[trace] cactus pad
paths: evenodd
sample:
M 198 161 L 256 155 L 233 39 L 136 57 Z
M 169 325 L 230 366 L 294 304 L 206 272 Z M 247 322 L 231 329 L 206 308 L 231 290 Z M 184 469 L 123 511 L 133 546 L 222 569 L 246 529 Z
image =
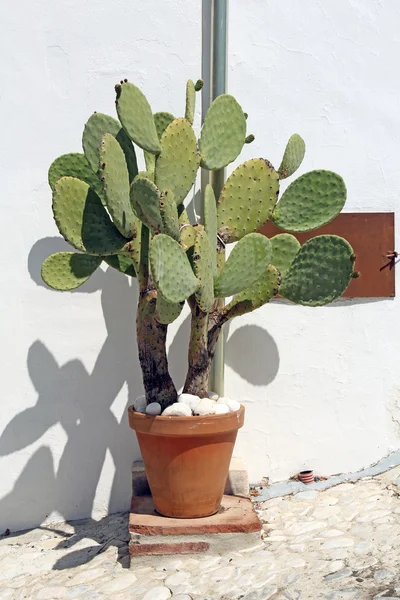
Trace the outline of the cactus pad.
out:
M 332 221 L 341 212 L 346 200 L 346 189 L 343 179 L 335 173 L 323 170 L 315 170 L 301 176 L 290 185 L 283 194 L 274 211 L 271 220 L 280 228 L 289 232 L 302 232 L 316 229 Z
M 41 275 L 44 282 L 50 287 L 57 290 L 64 291 L 75 289 L 85 283 L 94 272 L 100 265 L 102 261 L 102 257 L 93 256 L 71 252 L 61 252 L 50 255 L 43 263 L 41 270 Z
M 217 228 L 218 230 L 216 201 L 213 189 L 211 185 L 207 184 L 205 189 L 204 202 L 204 224 L 206 232 L 210 241 L 213 253 L 212 262 L 212 266 L 215 274 L 217 270 L 217 260 L 216 256 L 217 248 Z
M 303 160 L 305 153 L 305 144 L 302 138 L 297 134 L 293 134 L 288 141 L 281 164 L 278 170 L 280 179 L 284 179 L 292 175 L 300 166 Z
M 213 258 L 215 254 L 207 234 L 203 226 L 200 225 L 195 228 L 195 241 L 193 250 L 192 261 L 193 270 L 200 283 L 199 287 L 195 294 L 196 301 L 198 305 L 203 312 L 208 312 L 211 308 L 214 301 L 213 287 L 214 277 Z
M 164 234 L 159 234 L 154 237 L 150 246 L 150 263 L 154 282 L 157 288 L 168 302 L 175 303 L 183 302 L 187 298 L 193 294 L 199 287 L 199 283 L 193 272 L 189 261 L 183 248 L 174 240 L 170 237 Z
M 165 130 L 171 122 L 175 120 L 175 117 L 171 113 L 165 112 L 158 112 L 153 115 L 158 138 L 160 140 Z
M 178 208 L 174 199 L 173 193 L 169 190 L 166 190 L 161 193 L 159 206 L 163 227 L 163 232 L 173 238 L 174 240 L 179 241 L 180 235 L 180 229 L 178 215 Z
M 196 93 L 194 81 L 188 79 L 186 87 L 186 98 L 185 119 L 188 120 L 192 125 L 194 120 L 195 106 L 195 97 Z
M 145 158 L 146 171 L 153 174 L 152 179 L 154 179 L 154 175 L 156 160 L 156 158 L 154 154 L 150 152 L 146 151 L 144 151 L 144 160 Z
M 118 231 L 112 222 L 100 199 L 90 187 L 83 181 L 70 177 L 62 177 L 55 185 L 53 196 L 53 212 L 56 223 L 61 234 L 72 246 L 79 250 L 93 254 L 114 254 L 121 250 L 127 241 Z
M 143 149 L 153 153 L 158 154 L 161 150 L 151 108 L 146 98 L 139 88 L 130 83 L 125 83 L 117 87 L 117 97 L 116 102 L 118 117 L 130 139 Z
M 157 297 L 155 315 L 155 319 L 162 324 L 169 324 L 173 322 L 180 314 L 184 305 L 184 302 L 178 303 L 171 303 L 165 300 L 160 292 L 158 290 Z
M 106 133 L 102 140 L 99 151 L 101 181 L 103 182 L 104 195 L 107 207 L 114 223 L 123 236 L 131 238 L 134 232 L 134 223 L 135 217 L 130 202 L 130 194 L 129 177 L 124 154 L 120 145 L 114 137 L 110 134 Z
M 290 267 L 294 259 L 301 247 L 300 243 L 293 235 L 284 233 L 285 234 L 279 234 L 270 239 L 272 247 L 271 263 L 279 270 L 282 276 L 284 276 Z
M 241 151 L 245 142 L 246 132 L 246 120 L 241 107 L 233 97 L 227 94 L 224 94 L 217 97 L 211 104 L 207 112 L 204 122 L 199 143 L 201 158 L 201 165 L 205 168 L 211 170 L 221 169 L 235 160 Z
M 132 260 L 129 256 L 122 254 L 112 255 L 103 257 L 105 262 L 110 266 L 122 273 L 128 275 L 132 277 L 136 277 L 136 272 Z
M 233 300 L 226 306 L 226 310 L 229 310 L 239 304 L 243 306 L 243 313 L 250 312 L 260 307 L 270 301 L 278 292 L 281 279 L 280 273 L 274 265 L 270 264 L 259 279 L 250 287 L 237 294 Z M 237 314 L 240 314 L 240 309 Z
M 272 250 L 270 240 L 261 234 L 255 233 L 250 233 L 240 240 L 235 246 L 229 256 L 220 273 L 214 282 L 214 292 L 216 297 L 225 297 L 234 295 L 251 286 L 261 277 L 270 262 Z
M 54 160 L 49 169 L 48 176 L 48 181 L 51 188 L 53 190 L 56 183 L 61 177 L 68 176 L 77 178 L 85 182 L 103 199 L 103 190 L 97 174 L 98 163 L 95 172 L 91 167 L 84 154 L 76 153 L 69 153 L 61 156 Z
M 176 208 L 178 208 L 179 222 L 180 233 L 179 242 L 182 247 L 186 251 L 193 247 L 195 238 L 195 229 L 191 224 L 186 210 L 182 204 Z
M 190 124 L 186 119 L 178 118 L 168 125 L 161 138 L 161 153 L 157 160 L 155 174 L 155 182 L 160 190 L 169 189 L 173 192 L 177 204 L 182 203 L 193 185 L 200 162 L 200 158 L 197 152 L 196 138 L 193 130 Z
M 93 171 L 97 173 L 99 166 L 99 149 L 101 141 L 106 132 L 114 136 L 120 145 L 124 153 L 129 175 L 129 182 L 133 181 L 138 172 L 136 156 L 134 148 L 131 141 L 119 122 L 110 116 L 100 113 L 94 113 L 89 119 L 85 126 L 82 139 L 82 143 L 85 155 Z
M 237 241 L 247 234 L 259 230 L 264 223 L 269 219 L 275 206 L 279 189 L 279 176 L 270 163 L 262 158 L 247 161 L 241 165 L 230 175 L 221 192 L 217 206 L 219 235 L 225 243 Z
M 145 177 L 141 176 L 135 179 L 131 186 L 131 194 L 130 194 L 132 206 L 140 220 L 148 226 L 153 233 L 160 233 L 163 229 L 163 225 L 160 210 L 160 192 L 155 184 Z
M 340 237 L 333 235 L 321 235 L 308 240 L 301 248 L 284 278 L 279 291 L 280 295 L 293 302 L 308 306 L 321 306 L 333 301 L 341 296 L 348 286 L 353 273 L 353 249 L 347 241 Z

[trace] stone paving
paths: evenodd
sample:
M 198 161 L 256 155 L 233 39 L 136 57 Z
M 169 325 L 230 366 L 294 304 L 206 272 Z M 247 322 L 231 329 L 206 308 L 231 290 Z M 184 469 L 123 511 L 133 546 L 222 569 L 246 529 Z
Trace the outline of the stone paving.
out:
M 0 539 L 0 600 L 52 600 L 63 599 L 96 600 L 209 600 L 335 600 L 400 599 L 400 466 L 379 476 L 361 480 L 355 484 L 345 483 L 321 492 L 308 489 L 290 496 L 272 499 L 255 505 L 264 524 L 263 540 L 258 548 L 240 553 L 233 550 L 226 556 L 152 557 L 148 562 L 133 560 L 131 566 L 128 554 L 127 515 L 114 515 L 97 522 L 90 520 L 39 528 Z

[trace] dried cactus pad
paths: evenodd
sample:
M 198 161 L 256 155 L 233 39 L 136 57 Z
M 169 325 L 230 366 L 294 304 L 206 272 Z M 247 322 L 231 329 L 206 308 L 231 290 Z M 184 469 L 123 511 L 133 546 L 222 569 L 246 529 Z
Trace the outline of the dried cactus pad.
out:
M 214 282 L 214 293 L 216 297 L 225 297 L 234 295 L 251 286 L 261 277 L 270 262 L 271 256 L 271 241 L 266 237 L 257 233 L 250 233 L 239 241 L 235 246 L 229 256 L 220 273 Z
M 312 238 L 301 247 L 283 281 L 279 291 L 280 295 L 293 302 L 308 306 L 321 306 L 333 301 L 341 296 L 349 285 L 353 270 L 353 250 L 349 243 L 341 237 L 333 235 L 323 235 Z
M 247 234 L 259 230 L 264 223 L 269 219 L 275 206 L 279 189 L 279 176 L 270 163 L 263 159 L 259 158 L 246 161 L 241 165 L 230 175 L 221 192 L 217 206 L 219 235 L 225 243 L 237 241 Z
M 204 225 L 213 250 L 212 267 L 215 273 L 217 270 L 217 262 L 216 258 L 217 246 L 217 233 L 218 227 L 217 214 L 216 201 L 213 189 L 211 185 L 207 184 L 205 189 L 204 200 Z
M 275 266 L 270 264 L 259 279 L 252 285 L 235 296 L 235 298 L 227 305 L 226 309 L 228 310 L 239 304 L 243 305 L 244 312 L 250 312 L 260 307 L 270 301 L 278 292 L 281 279 L 281 275 Z M 250 306 L 252 310 L 248 310 Z
M 132 209 L 130 201 L 130 192 L 129 177 L 124 154 L 121 147 L 115 138 L 110 134 L 106 133 L 103 138 L 99 150 L 100 172 L 104 190 L 104 195 L 107 207 L 114 223 L 122 235 L 128 238 L 133 237 L 135 216 Z
M 343 179 L 334 172 L 323 170 L 315 170 L 303 175 L 289 185 L 274 210 L 271 220 L 280 228 L 289 232 L 303 232 L 319 228 L 333 220 L 341 212 L 346 200 L 346 189 Z
M 171 303 L 165 300 L 160 292 L 158 290 L 157 296 L 155 314 L 155 318 L 159 323 L 164 324 L 169 324 L 173 322 L 180 314 L 183 308 L 184 302 L 178 303 Z
M 175 120 L 175 116 L 170 113 L 166 112 L 158 112 L 153 115 L 158 138 L 161 139 L 163 133 L 170 123 Z
M 159 233 L 163 231 L 163 225 L 160 210 L 160 192 L 155 184 L 144 176 L 140 176 L 135 179 L 131 186 L 131 191 L 130 195 L 133 208 L 141 221 L 154 233 Z
M 281 164 L 278 171 L 281 180 L 290 176 L 298 169 L 302 162 L 305 154 L 305 144 L 302 138 L 297 134 L 293 134 L 290 138 L 287 144 Z
M 204 122 L 199 143 L 201 158 L 201 163 L 204 168 L 211 170 L 220 169 L 226 166 L 235 160 L 240 153 L 245 142 L 246 132 L 246 120 L 242 109 L 235 99 L 227 93 L 219 96 L 213 101 L 208 110 Z
M 93 256 L 71 252 L 61 252 L 50 255 L 43 263 L 41 270 L 41 275 L 44 282 L 50 287 L 57 290 L 64 291 L 75 289 L 85 283 L 94 272 L 100 265 L 102 261 L 102 257 Z
M 116 102 L 118 117 L 131 140 L 144 150 L 157 154 L 161 151 L 156 128 L 151 108 L 146 98 L 139 88 L 130 83 L 125 83 L 117 87 L 117 98 Z
M 53 195 L 53 212 L 56 223 L 61 234 L 72 246 L 79 250 L 93 254 L 114 254 L 121 250 L 127 241 L 118 231 L 112 222 L 100 199 L 90 187 L 83 181 L 70 177 L 63 177 L 56 183 Z
M 110 116 L 96 112 L 90 117 L 85 126 L 82 139 L 82 143 L 85 155 L 93 171 L 97 173 L 99 166 L 99 149 L 101 141 L 106 132 L 114 136 L 120 145 L 124 153 L 129 176 L 130 183 L 136 177 L 138 170 L 136 156 L 134 148 L 130 139 L 118 121 Z
M 61 177 L 68 176 L 77 178 L 85 182 L 102 198 L 103 194 L 101 183 L 96 173 L 97 172 L 97 168 L 95 173 L 84 155 L 79 153 L 70 153 L 61 156 L 54 160 L 49 169 L 48 176 L 49 184 L 52 190 L 54 190 L 55 184 Z
M 167 235 L 163 234 L 159 234 L 154 237 L 151 243 L 150 250 L 150 260 L 152 275 L 157 288 L 168 302 L 177 303 L 182 302 L 190 296 L 197 290 L 199 283 L 192 270 L 191 266 L 184 250 L 177 242 Z
M 117 254 L 115 255 L 105 256 L 104 261 L 110 266 L 122 273 L 128 275 L 132 277 L 136 277 L 136 274 L 134 266 L 130 257 L 126 255 L 122 254 Z
M 195 294 L 197 304 L 203 312 L 208 312 L 211 308 L 214 301 L 213 287 L 214 279 L 213 257 L 215 252 L 212 247 L 209 239 L 204 227 L 199 225 L 195 229 L 195 240 L 192 259 L 193 270 L 200 283 L 199 287 Z
M 200 162 L 200 158 L 197 152 L 196 138 L 192 126 L 186 119 L 178 118 L 168 125 L 161 138 L 161 153 L 157 160 L 155 172 L 155 182 L 160 190 L 169 189 L 173 192 L 175 199 L 177 205 L 181 204 L 187 195 L 193 185 Z
M 293 235 L 284 233 L 285 234 L 279 234 L 270 239 L 272 246 L 272 250 L 271 263 L 278 269 L 282 276 L 286 274 L 301 247 L 300 243 Z

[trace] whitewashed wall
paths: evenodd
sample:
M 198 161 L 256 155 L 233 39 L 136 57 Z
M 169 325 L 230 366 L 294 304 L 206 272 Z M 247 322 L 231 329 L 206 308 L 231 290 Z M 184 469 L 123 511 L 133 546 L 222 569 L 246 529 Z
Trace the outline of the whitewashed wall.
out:
M 2 183 L 1 258 L 1 358 L 2 392 L 0 418 L 0 530 L 26 527 L 45 521 L 103 515 L 129 506 L 130 464 L 139 451 L 125 419 L 125 408 L 142 389 L 134 335 L 135 286 L 112 270 L 97 273 L 79 291 L 61 294 L 49 290 L 40 282 L 40 263 L 50 253 L 66 247 L 53 224 L 46 178 L 48 165 L 58 154 L 79 150 L 83 123 L 94 110 L 113 114 L 113 83 L 126 76 L 143 87 L 154 109 L 183 114 L 185 79 L 199 77 L 201 70 L 201 3 L 194 0 L 131 2 L 23 0 L 2 7 L 0 44 L 2 137 L 0 164 Z M 229 88 L 249 114 L 249 129 L 257 139 L 241 156 L 264 156 L 277 166 L 288 137 L 297 130 L 309 146 L 302 171 L 328 167 L 340 173 L 348 184 L 348 210 L 397 211 L 400 182 L 398 167 L 400 131 L 400 81 L 392 74 L 399 48 L 400 6 L 388 0 L 360 0 L 326 1 L 230 0 Z M 326 475 L 366 466 L 400 446 L 399 306 L 397 300 L 343 301 L 314 311 L 277 302 L 232 324 L 228 333 L 226 391 L 246 404 L 247 420 L 236 451 L 247 459 L 251 479 L 282 480 L 306 465 Z M 178 387 L 184 379 L 188 322 L 186 317 L 171 329 L 170 362 Z

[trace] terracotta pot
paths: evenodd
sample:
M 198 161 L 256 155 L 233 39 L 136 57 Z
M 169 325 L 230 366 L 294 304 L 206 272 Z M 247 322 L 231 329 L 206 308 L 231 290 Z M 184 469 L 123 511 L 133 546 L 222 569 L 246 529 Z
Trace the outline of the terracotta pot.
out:
M 238 429 L 243 426 L 245 410 L 243 406 L 237 412 L 219 415 L 180 417 L 154 417 L 135 412 L 131 405 L 128 410 L 130 428 L 135 429 L 144 463 L 147 477 L 156 509 L 161 515 L 178 518 L 194 518 L 212 515 L 219 511 Z
M 309 484 L 314 482 L 314 474 L 312 470 L 308 470 L 299 473 L 299 480 L 305 484 Z

